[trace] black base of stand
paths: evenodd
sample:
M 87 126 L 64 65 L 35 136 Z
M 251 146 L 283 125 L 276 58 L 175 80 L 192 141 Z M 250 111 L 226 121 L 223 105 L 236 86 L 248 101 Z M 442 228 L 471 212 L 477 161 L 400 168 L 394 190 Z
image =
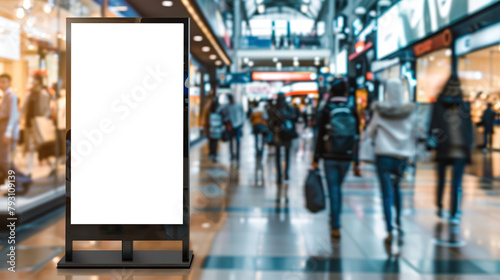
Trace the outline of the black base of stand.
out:
M 129 261 L 122 261 L 122 251 L 107 251 L 75 250 L 73 253 L 73 257 L 72 261 L 67 261 L 64 255 L 57 265 L 57 268 L 190 268 L 194 256 L 192 251 L 189 252 L 189 260 L 184 262 L 182 260 L 182 251 L 168 251 L 156 250 L 152 251 L 148 250 L 138 250 L 133 252 L 133 260 Z

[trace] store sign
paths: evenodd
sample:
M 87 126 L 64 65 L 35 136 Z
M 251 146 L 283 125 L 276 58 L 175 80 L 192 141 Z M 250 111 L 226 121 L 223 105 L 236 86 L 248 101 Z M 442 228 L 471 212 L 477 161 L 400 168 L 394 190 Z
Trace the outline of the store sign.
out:
M 353 53 L 350 55 L 349 56 L 349 60 L 352 60 L 357 57 L 362 53 L 373 47 L 373 43 L 371 42 L 366 43 L 366 44 L 362 41 L 355 43 L 355 53 Z
M 445 27 L 494 3 L 498 3 L 498 0 L 401 0 L 377 20 L 377 46 L 378 50 L 377 57 L 379 59 L 387 56 Z
M 317 77 L 316 73 L 312 72 L 252 72 L 252 80 L 255 81 L 314 81 Z
M 418 44 L 413 48 L 415 56 L 420 56 L 427 53 L 444 48 L 449 47 L 452 43 L 452 34 L 450 30 L 446 28 L 446 30 L 438 34 L 423 42 Z
M 500 43 L 500 23 L 496 24 L 488 27 L 477 31 L 473 33 L 460 37 L 455 41 L 455 52 L 457 56 L 459 56 L 470 52 L 474 50 L 483 48 L 493 44 Z
M 19 24 L 11 20 L 7 19 L 3 17 L 0 17 L 0 58 L 4 58 L 12 60 L 20 60 L 20 39 L 21 29 Z

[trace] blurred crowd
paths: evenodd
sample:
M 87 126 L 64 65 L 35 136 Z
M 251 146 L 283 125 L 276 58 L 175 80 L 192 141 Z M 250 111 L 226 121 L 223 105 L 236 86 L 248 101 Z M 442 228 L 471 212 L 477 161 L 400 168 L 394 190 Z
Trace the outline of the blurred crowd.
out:
M 400 182 L 411 166 L 414 171 L 418 159 L 417 142 L 422 140 L 417 130 L 417 107 L 405 91 L 401 79 L 393 78 L 383 81 L 384 85 L 383 101 L 373 101 L 370 105 L 370 117 L 366 124 L 361 123 L 359 113 L 354 102 L 349 101 L 352 96 L 351 85 L 346 77 L 338 77 L 333 81 L 326 97 L 312 103 L 302 113 L 296 105 L 288 103 L 284 94 L 277 94 L 273 100 L 253 102 L 248 114 L 254 139 L 257 164 L 262 160 L 265 145 L 273 148 L 276 171 L 276 182 L 280 184 L 290 179 L 291 145 L 294 139 L 299 137 L 298 125 L 301 118 L 305 127 L 310 127 L 313 133 L 313 141 L 314 145 L 311 170 L 305 184 L 307 189 L 309 184 L 322 184 L 323 178 L 313 180 L 311 176 L 324 177 L 328 189 L 331 233 L 331 238 L 341 238 L 342 183 L 351 165 L 356 176 L 361 176 L 360 161 L 375 165 L 382 196 L 382 206 L 385 214 L 387 234 L 386 243 L 390 244 L 394 240 L 402 240 L 403 230 L 401 219 L 401 197 Z M 469 103 L 464 98 L 457 75 L 452 75 L 443 86 L 436 102 L 432 104 L 432 113 L 429 126 L 426 132 L 425 149 L 433 152 L 437 170 L 436 195 L 436 211 L 437 215 L 455 225 L 460 223 L 461 215 L 462 179 L 466 165 L 471 164 L 475 143 Z M 228 104 L 220 105 L 218 96 L 212 94 L 202 113 L 202 121 L 209 143 L 209 158 L 215 163 L 218 159 L 218 141 L 229 142 L 231 162 L 239 163 L 240 158 L 240 144 L 242 136 L 242 129 L 247 116 L 242 105 L 232 95 L 228 95 Z M 494 121 L 496 116 L 490 104 L 483 114 L 482 121 L 478 125 L 484 126 L 484 145 L 485 149 L 491 146 Z M 450 210 L 445 212 L 443 204 L 447 168 L 452 168 Z M 321 194 L 322 186 L 315 186 L 320 191 L 312 192 Z M 306 189 L 306 201 L 317 199 L 308 197 Z

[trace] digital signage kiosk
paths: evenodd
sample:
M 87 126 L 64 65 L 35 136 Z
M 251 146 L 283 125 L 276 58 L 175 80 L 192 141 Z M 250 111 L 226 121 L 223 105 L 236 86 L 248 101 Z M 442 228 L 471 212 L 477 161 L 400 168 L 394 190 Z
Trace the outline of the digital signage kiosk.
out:
M 58 268 L 106 268 L 119 267 L 142 268 L 189 268 L 194 254 L 189 249 L 189 101 L 188 80 L 189 66 L 189 20 L 185 18 L 67 18 L 67 83 L 67 146 L 66 203 L 66 232 L 65 255 L 58 264 Z M 133 251 L 133 240 L 175 240 L 182 241 L 182 251 Z M 117 240 L 122 242 L 122 251 L 101 251 L 73 250 L 73 240 Z

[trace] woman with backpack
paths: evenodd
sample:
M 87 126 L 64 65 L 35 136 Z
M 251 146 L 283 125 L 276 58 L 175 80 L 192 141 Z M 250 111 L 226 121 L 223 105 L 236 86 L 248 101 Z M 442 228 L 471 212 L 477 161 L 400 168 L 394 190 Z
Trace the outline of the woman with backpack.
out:
M 217 162 L 217 148 L 219 139 L 221 139 L 223 131 L 223 123 L 219 108 L 218 98 L 214 96 L 210 101 L 209 105 L 208 110 L 205 114 L 205 128 L 207 132 L 207 136 L 209 140 L 209 157 L 213 162 Z
M 401 196 L 399 184 L 400 180 L 403 176 L 409 160 L 414 157 L 416 149 L 416 122 L 415 104 L 409 101 L 409 98 L 404 95 L 403 85 L 400 79 L 394 78 L 387 81 L 385 86 L 386 87 L 384 102 L 374 102 L 372 106 L 373 114 L 372 118 L 366 130 L 365 135 L 373 140 L 376 166 L 383 197 L 383 207 L 385 216 L 388 235 L 385 240 L 386 243 L 391 243 L 393 238 L 392 211 L 393 203 L 396 210 L 396 223 L 399 233 L 402 234 L 401 225 Z
M 285 151 L 285 160 L 284 177 L 285 181 L 289 179 L 290 155 L 291 144 L 292 140 L 298 137 L 295 126 L 298 117 L 295 110 L 285 102 L 285 95 L 280 93 L 277 97 L 276 105 L 269 110 L 269 127 L 273 137 L 271 144 L 275 145 L 276 149 L 276 163 L 277 183 L 283 183 L 283 179 L 282 174 L 283 170 L 281 158 L 282 147 Z
M 446 176 L 446 168 L 451 165 L 453 168 L 453 173 L 451 187 L 451 198 L 450 221 L 455 224 L 460 223 L 459 212 L 459 207 L 461 203 L 461 196 L 462 192 L 461 187 L 465 165 L 471 163 L 471 156 L 472 148 L 474 144 L 472 122 L 470 112 L 470 103 L 464 102 L 458 76 L 452 75 L 446 83 L 442 92 L 433 106 L 433 110 L 431 120 L 429 134 L 428 148 L 436 150 L 436 160 L 438 164 L 438 176 L 437 199 L 438 215 L 443 218 L 443 208 L 442 201 Z
M 356 110 L 348 105 L 349 84 L 347 78 L 340 78 L 334 81 L 330 90 L 328 100 L 319 113 L 318 124 L 318 133 L 314 153 L 313 168 L 317 170 L 319 158 L 323 159 L 325 173 L 329 190 L 331 214 L 331 238 L 340 238 L 340 215 L 342 207 L 342 202 L 341 185 L 352 161 L 354 160 L 357 166 L 358 160 L 357 149 L 356 149 L 359 136 L 359 119 Z

